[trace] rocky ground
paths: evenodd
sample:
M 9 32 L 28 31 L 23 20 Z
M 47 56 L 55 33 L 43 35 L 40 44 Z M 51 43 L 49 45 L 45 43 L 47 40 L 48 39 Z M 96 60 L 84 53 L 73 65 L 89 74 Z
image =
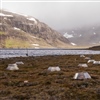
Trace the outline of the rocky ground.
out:
M 87 68 L 78 67 L 78 64 L 81 63 L 87 63 L 88 60 L 86 60 L 78 55 L 66 55 L 64 56 L 53 56 L 33 57 L 24 57 L 14 58 L 4 59 L 0 59 L 0 100 L 100 100 L 100 65 L 94 65 L 91 63 L 89 63 Z M 91 79 L 83 80 L 74 80 L 73 77 L 74 76 L 76 72 L 88 72 L 91 76 L 92 77 Z M 12 71 L 6 70 L 7 66 L 12 63 L 19 62 L 17 61 L 21 61 L 25 63 L 23 65 L 19 65 L 18 64 L 19 70 L 15 71 Z M 59 66 L 61 69 L 61 71 L 57 72 L 48 72 L 47 70 L 49 66 Z M 89 57 L 91 56 L 91 59 L 100 60 L 100 55 L 85 55 Z

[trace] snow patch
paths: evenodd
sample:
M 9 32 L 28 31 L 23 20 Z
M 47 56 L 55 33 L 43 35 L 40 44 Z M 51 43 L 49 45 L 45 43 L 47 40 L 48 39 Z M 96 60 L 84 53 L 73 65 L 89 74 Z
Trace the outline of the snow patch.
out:
M 39 47 L 34 47 L 35 49 L 39 49 Z
M 27 18 L 27 19 L 35 22 L 36 25 L 37 23 L 37 22 L 35 18 Z
M 70 35 L 67 33 L 66 32 L 63 36 L 67 38 L 72 38 L 74 36 L 72 34 Z
M 3 25 L 1 22 L 0 25 Z
M 0 16 L 5 17 L 13 17 L 13 15 L 9 15 L 1 13 L 0 12 Z
M 76 44 L 71 42 L 71 45 L 75 46 Z
M 16 27 L 14 27 L 14 30 L 22 30 Z
M 95 31 L 93 34 L 96 35 Z
M 6 17 L 13 17 L 13 15 L 6 15 Z
M 83 36 L 81 35 L 80 33 L 79 37 Z
M 5 20 L 8 20 L 6 19 L 8 18 L 4 17 Z
M 34 46 L 39 46 L 39 44 L 31 44 Z
M 6 16 L 2 13 L 0 13 L 0 16 Z

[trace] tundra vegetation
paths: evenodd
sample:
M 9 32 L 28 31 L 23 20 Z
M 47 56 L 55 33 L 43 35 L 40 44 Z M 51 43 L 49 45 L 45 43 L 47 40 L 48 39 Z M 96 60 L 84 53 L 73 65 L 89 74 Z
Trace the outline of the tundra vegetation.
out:
M 100 65 L 98 64 L 94 65 L 93 63 L 87 63 L 87 61 L 89 61 L 83 58 L 85 57 L 80 57 L 80 55 L 66 55 L 64 56 L 52 56 L 32 57 L 20 57 L 12 58 L 0 59 L 0 100 L 100 100 Z M 87 72 L 91 75 L 91 79 L 78 80 L 74 80 L 73 77 L 77 72 Z M 25 64 L 19 65 L 18 64 L 19 70 L 14 71 L 10 71 L 6 69 L 8 65 L 8 64 L 12 64 L 17 62 L 20 61 L 21 61 Z M 61 71 L 53 72 L 47 71 L 47 70 L 49 66 L 59 66 L 61 69 Z M 91 56 L 91 59 L 100 60 L 100 55 L 85 55 L 87 56 Z M 81 63 L 86 63 L 88 64 L 88 67 L 84 68 L 85 67 L 80 67 L 77 65 Z

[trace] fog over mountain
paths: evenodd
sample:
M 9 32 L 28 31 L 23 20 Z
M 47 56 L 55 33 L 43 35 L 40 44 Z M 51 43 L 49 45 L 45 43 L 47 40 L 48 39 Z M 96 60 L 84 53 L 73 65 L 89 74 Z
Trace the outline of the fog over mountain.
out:
M 8 2 L 2 2 L 2 5 L 3 9 L 7 9 L 6 10 L 14 12 L 21 13 L 33 16 L 36 18 L 37 18 L 41 21 L 44 22 L 54 29 L 59 30 L 66 29 L 70 29 L 79 27 L 88 26 L 96 24 L 99 24 L 100 22 L 100 2 L 13 2 L 14 0 L 11 2 L 9 2 L 9 0 L 8 1 L 6 0 L 2 0 Z M 38 0 L 41 1 L 43 0 Z M 73 1 L 75 0 L 71 0 Z M 90 0 L 92 1 L 94 0 Z

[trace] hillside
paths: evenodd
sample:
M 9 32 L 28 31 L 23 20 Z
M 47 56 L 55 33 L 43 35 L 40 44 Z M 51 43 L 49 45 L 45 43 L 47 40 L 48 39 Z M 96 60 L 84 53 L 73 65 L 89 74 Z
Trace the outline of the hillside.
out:
M 87 47 L 91 46 L 100 45 L 100 24 L 95 24 L 97 25 L 92 25 L 79 28 L 69 29 L 68 30 L 66 29 L 60 31 L 63 35 L 65 37 L 78 46 L 89 46 Z
M 99 46 L 95 46 L 88 48 L 91 50 L 100 50 L 100 45 Z
M 69 41 L 69 40 L 64 37 L 59 33 L 56 31 L 52 29 L 47 25 L 46 24 L 41 22 L 37 19 L 31 16 L 29 16 L 21 14 L 14 13 L 6 11 L 2 10 L 4 11 L 1 11 L 0 16 L 0 20 L 1 18 L 0 23 L 0 48 L 67 48 L 71 47 L 71 45 Z

